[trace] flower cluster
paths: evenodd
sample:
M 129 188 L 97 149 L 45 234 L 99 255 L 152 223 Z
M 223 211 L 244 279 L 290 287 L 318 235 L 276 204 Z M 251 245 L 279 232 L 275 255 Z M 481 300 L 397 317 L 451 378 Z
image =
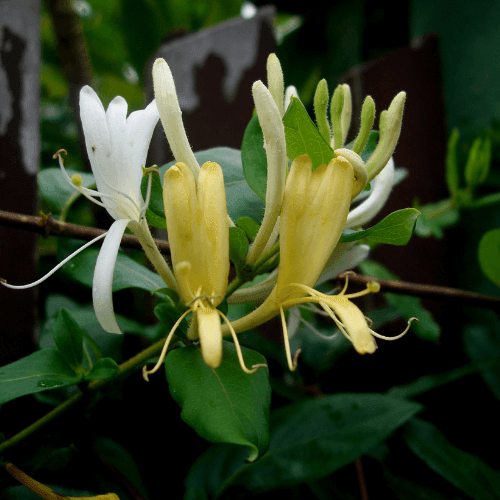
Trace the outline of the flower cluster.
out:
M 87 149 L 97 187 L 96 191 L 84 187 L 78 175 L 71 177 L 65 171 L 61 150 L 55 154 L 70 185 L 94 203 L 104 207 L 115 220 L 106 234 L 96 264 L 93 283 L 93 303 L 99 322 L 107 332 L 121 333 L 113 312 L 112 293 L 113 272 L 121 239 L 127 226 L 137 236 L 150 260 L 168 287 L 177 291 L 185 310 L 169 333 L 160 359 L 153 369 L 143 369 L 145 379 L 159 368 L 178 326 L 191 313 L 192 317 L 187 336 L 191 341 L 199 341 L 204 362 L 215 370 L 222 360 L 224 334 L 232 334 L 242 369 L 251 374 L 263 365 L 246 368 L 236 333 L 258 326 L 277 315 L 281 317 L 289 369 L 295 369 L 297 358 L 290 353 L 285 311 L 300 304 L 315 303 L 322 308 L 359 353 L 373 353 L 376 348 L 374 337 L 385 338 L 370 329 L 362 312 L 350 299 L 378 291 L 379 285 L 370 282 L 363 292 L 347 294 L 347 277 L 344 289 L 335 296 L 315 291 L 315 286 L 355 266 L 368 255 L 368 246 L 339 242 L 343 229 L 360 227 L 370 221 L 384 205 L 394 184 L 394 164 L 391 157 L 399 137 L 405 98 L 404 91 L 395 97 L 388 110 L 381 114 L 379 143 L 365 163 L 360 155 L 367 142 L 375 117 L 375 105 L 369 96 L 362 108 L 360 132 L 350 148 L 345 145 L 352 109 L 350 90 L 347 85 L 339 85 L 331 98 L 331 122 L 326 117 L 328 93 L 325 81 L 320 82 L 314 99 L 318 130 L 334 151 L 335 158 L 315 168 L 306 154 L 288 158 L 283 116 L 296 92 L 292 86 L 285 91 L 282 71 L 278 60 L 273 53 L 268 60 L 268 88 L 260 80 L 253 85 L 252 91 L 267 158 L 266 206 L 262 222 L 246 257 L 246 269 L 261 269 L 279 250 L 280 264 L 261 283 L 244 288 L 229 287 L 229 228 L 234 225 L 227 213 L 223 171 L 217 163 L 207 162 L 200 167 L 187 139 L 172 74 L 166 62 L 159 58 L 152 67 L 156 101 L 127 117 L 127 102 L 117 96 L 105 111 L 98 97 L 90 87 L 84 87 L 80 94 L 80 110 Z M 165 172 L 163 182 L 163 199 L 172 260 L 171 269 L 154 244 L 145 216 L 151 190 L 151 174 L 144 166 L 153 130 L 160 118 L 176 163 Z M 263 303 L 249 314 L 231 323 L 218 307 L 226 297 L 229 303 L 259 300 Z M 13 289 L 37 285 L 71 258 L 74 253 L 42 279 L 22 287 L 5 284 Z M 149 175 L 146 199 L 142 196 L 140 186 L 143 175 Z M 372 185 L 368 196 L 363 192 L 369 181 Z M 351 210 L 352 200 L 362 201 Z

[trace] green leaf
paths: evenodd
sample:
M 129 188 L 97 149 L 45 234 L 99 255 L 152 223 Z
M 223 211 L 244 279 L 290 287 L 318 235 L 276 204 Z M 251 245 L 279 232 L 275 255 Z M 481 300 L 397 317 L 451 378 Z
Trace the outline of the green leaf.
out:
M 154 309 L 154 314 L 167 329 L 169 331 L 172 329 L 176 322 L 182 314 L 176 306 L 167 302 L 156 305 Z M 177 331 L 177 335 L 186 338 L 187 331 L 189 326 L 188 322 L 185 317 L 181 322 L 179 326 Z
M 182 407 L 181 418 L 202 437 L 212 442 L 230 443 L 248 447 L 250 452 L 247 459 L 252 462 L 266 451 L 269 443 L 268 424 L 270 401 L 269 373 L 267 369 L 262 368 L 252 375 L 244 374 L 239 364 L 234 344 L 224 341 L 223 359 L 220 367 L 214 370 L 206 365 L 197 346 L 192 346 L 175 350 L 168 354 L 165 361 L 166 373 L 171 395 Z M 247 366 L 266 362 L 261 354 L 246 348 L 242 348 L 244 358 Z
M 425 340 L 436 342 L 439 338 L 441 330 L 439 324 L 435 321 L 430 312 L 421 305 L 420 300 L 416 297 L 386 292 L 382 291 L 389 304 L 397 308 L 401 313 L 404 318 L 417 317 L 419 321 L 412 323 L 410 331 L 415 333 L 419 337 Z M 367 260 L 359 264 L 360 268 L 365 275 L 387 280 L 398 280 L 399 278 L 380 263 L 371 260 Z
M 364 238 L 371 242 L 391 244 L 401 246 L 406 245 L 411 238 L 417 218 L 421 212 L 412 208 L 407 208 L 391 213 L 381 221 L 374 226 L 368 229 L 352 233 L 346 230 L 340 239 L 340 243 L 344 243 L 358 240 Z
M 151 191 L 150 202 L 148 208 L 151 217 L 156 221 L 163 221 L 164 225 L 160 227 L 165 228 L 165 218 L 163 196 L 162 182 L 159 174 L 153 171 L 147 175 L 142 177 L 141 184 L 141 193 L 144 200 L 146 199 L 148 181 L 150 175 L 151 177 Z
M 171 303 L 175 304 L 179 303 L 180 297 L 178 292 L 172 289 L 168 288 L 162 288 L 153 292 L 156 296 L 161 298 L 165 300 L 169 300 Z
M 468 186 L 472 188 L 484 182 L 489 171 L 491 159 L 491 141 L 488 137 L 483 140 L 478 136 L 473 142 L 470 149 L 465 168 L 465 179 Z
M 7 488 L 1 492 L 1 500 L 40 500 L 40 496 L 33 492 L 28 490 L 25 486 L 21 485 Z M 65 500 L 65 498 L 70 496 L 74 498 L 86 497 L 91 498 L 95 496 L 95 492 L 93 493 L 86 490 L 75 489 L 57 485 L 47 485 L 47 486 L 57 493 L 56 497 L 60 496 L 60 500 Z
M 428 422 L 418 419 L 414 419 L 405 427 L 404 438 L 410 449 L 426 463 L 429 467 L 476 500 L 499 500 L 500 473 L 494 470 L 474 455 L 465 452 L 452 445 L 435 426 Z
M 224 178 L 226 195 L 227 209 L 228 213 L 232 220 L 236 220 L 241 217 L 249 216 L 257 221 L 262 220 L 265 206 L 263 201 L 251 190 L 244 176 L 240 150 L 224 147 L 218 147 L 196 153 L 195 156 L 200 166 L 207 161 L 212 161 L 217 163 L 222 167 Z M 166 170 L 176 162 L 174 161 L 165 165 L 160 168 L 160 178 L 162 178 Z
M 48 168 L 42 170 L 38 175 L 38 184 L 41 195 L 47 202 L 52 211 L 59 214 L 69 207 L 81 194 L 80 192 L 70 185 L 60 168 Z M 91 187 L 95 185 L 95 178 L 91 173 L 79 172 L 72 170 L 66 170 L 70 177 L 74 174 L 78 174 L 83 180 L 82 187 Z
M 445 176 L 449 192 L 454 199 L 459 189 L 459 173 L 457 157 L 457 148 L 459 137 L 459 132 L 457 128 L 454 128 L 448 142 L 445 164 L 446 168 Z
M 251 217 L 241 217 L 236 222 L 237 226 L 241 228 L 245 233 L 250 241 L 254 240 L 257 234 L 260 227 Z
M 58 350 L 69 365 L 77 372 L 81 366 L 83 355 L 83 331 L 70 314 L 67 309 L 63 308 L 59 312 L 54 319 L 51 332 L 56 346 Z
M 288 157 L 293 160 L 300 155 L 307 154 L 311 159 L 314 169 L 323 164 L 328 164 L 335 156 L 333 150 L 330 146 L 324 139 L 310 118 L 304 106 L 298 98 L 292 97 L 291 102 L 283 118 L 286 139 L 287 153 Z
M 153 212 L 148 208 L 146 210 L 146 219 L 148 223 L 148 224 L 160 229 L 166 229 L 166 219 L 159 216 Z
M 413 402 L 392 398 L 379 394 L 338 394 L 296 403 L 274 411 L 271 415 L 271 442 L 268 452 L 257 462 L 246 464 L 236 450 L 219 447 L 217 455 L 210 449 L 198 458 L 188 475 L 186 483 L 186 499 L 205 498 L 218 498 L 227 487 L 241 484 L 247 491 L 257 492 L 284 487 L 321 478 L 330 474 L 360 457 L 386 438 L 396 429 L 421 410 L 422 406 Z
M 264 140 L 262 130 L 259 123 L 257 114 L 250 121 L 245 131 L 241 148 L 241 157 L 245 178 L 248 184 L 255 194 L 264 201 L 266 197 L 267 181 L 267 159 L 266 152 L 264 148 Z
M 486 232 L 481 238 L 478 249 L 478 259 L 482 272 L 495 284 L 500 287 L 500 229 L 496 229 Z
M 143 266 L 124 254 L 118 253 L 114 271 L 113 288 L 113 292 L 128 288 L 138 288 L 153 292 L 165 287 L 165 284 L 157 274 Z M 99 253 L 99 249 L 89 249 L 77 255 L 63 267 L 64 272 L 73 279 L 89 287 L 92 287 L 93 278 L 96 261 Z
M 69 386 L 77 383 L 82 379 L 82 374 L 77 374 L 66 362 L 58 350 L 54 349 L 43 349 L 12 363 L 0 368 L 0 404 L 15 399 L 24 395 L 40 392 L 47 390 Z
M 243 229 L 236 227 L 229 227 L 229 256 L 231 260 L 234 264 L 236 268 L 237 273 L 239 276 L 246 262 L 246 259 L 249 247 L 248 239 Z
M 113 359 L 109 358 L 102 358 L 93 365 L 91 371 L 83 378 L 86 380 L 100 380 L 112 378 L 114 376 L 119 372 L 119 367 Z

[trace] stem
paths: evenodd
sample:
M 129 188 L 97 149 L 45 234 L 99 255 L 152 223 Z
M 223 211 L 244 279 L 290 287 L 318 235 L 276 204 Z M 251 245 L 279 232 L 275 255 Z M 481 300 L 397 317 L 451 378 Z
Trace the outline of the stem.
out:
M 4 211 L 0 210 L 0 226 L 9 227 L 37 233 L 46 236 L 52 235 L 61 236 L 89 241 L 106 232 L 105 230 L 64 222 L 52 218 L 51 215 L 40 217 Z M 142 249 L 141 245 L 137 237 L 132 235 L 124 234 L 122 238 L 121 246 L 129 248 Z M 160 240 L 153 240 L 158 249 L 166 253 L 170 253 L 170 247 L 168 242 Z
M 275 245 L 274 245 L 259 258 L 253 266 L 252 271 L 253 269 L 254 276 L 258 274 L 259 268 L 260 268 L 271 258 L 278 253 L 280 248 L 279 243 L 278 241 Z
M 0 444 L 0 453 L 28 437 L 36 431 L 44 426 L 60 415 L 64 413 L 82 400 L 86 396 L 81 391 L 64 402 L 29 426 L 7 440 Z M 89 393 L 93 393 L 111 384 L 121 377 L 127 376 L 151 357 L 159 353 L 163 347 L 165 339 L 161 339 L 146 349 L 142 351 L 119 366 L 120 370 L 114 377 L 104 380 L 96 380 L 89 383 L 88 388 Z
M 235 292 L 238 288 L 242 286 L 245 282 L 243 279 L 238 276 L 227 286 L 226 293 L 224 298 L 226 299 Z
M 149 228 L 144 218 L 140 223 L 135 222 L 135 221 L 129 224 L 130 229 L 132 230 L 138 239 L 147 256 L 152 263 L 159 274 L 168 287 L 174 290 L 177 290 L 177 284 L 174 275 L 163 257 L 159 251 L 151 234 Z

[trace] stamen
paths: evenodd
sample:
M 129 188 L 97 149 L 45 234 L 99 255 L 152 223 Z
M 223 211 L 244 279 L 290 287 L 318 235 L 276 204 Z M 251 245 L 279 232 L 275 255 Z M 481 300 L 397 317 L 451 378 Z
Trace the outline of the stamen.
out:
M 345 298 L 351 299 L 352 298 L 360 297 L 371 293 L 376 293 L 380 291 L 380 284 L 377 282 L 370 282 L 366 284 L 366 289 L 359 292 L 345 295 Z
M 302 349 L 298 349 L 295 353 L 292 359 L 287 327 L 283 308 L 281 305 L 279 306 L 282 325 L 285 351 L 289 370 L 293 372 L 297 367 L 297 363 L 298 357 Z
M 44 281 L 48 278 L 53 274 L 76 255 L 97 241 L 105 237 L 108 232 L 105 232 L 84 245 L 74 252 L 69 256 L 62 261 L 44 276 L 38 280 L 30 284 L 17 286 L 8 284 L 6 280 L 0 279 L 0 282 L 6 287 L 13 289 L 25 289 L 30 288 L 36 286 Z
M 389 337 L 381 335 L 374 331 L 370 329 L 370 333 L 375 337 L 389 341 L 396 340 L 402 337 L 407 333 L 410 328 L 412 322 L 415 321 L 419 321 L 417 317 L 413 317 L 408 320 L 407 328 L 406 326 L 405 330 L 402 333 L 398 335 L 393 337 Z
M 251 374 L 255 373 L 258 369 L 263 368 L 267 368 L 267 364 L 262 363 L 260 364 L 256 364 L 252 365 L 252 369 L 247 368 L 244 361 L 243 356 L 237 335 L 233 327 L 228 319 L 221 311 L 217 310 L 218 314 L 223 318 L 228 327 L 233 339 L 241 369 L 247 374 Z
M 145 381 L 149 383 L 149 375 L 155 373 L 161 366 L 167 353 L 168 348 L 172 338 L 176 330 L 182 321 L 191 311 L 191 309 L 186 310 L 176 322 L 172 328 L 168 335 L 157 363 L 152 370 L 147 370 L 147 365 L 143 366 L 142 374 Z

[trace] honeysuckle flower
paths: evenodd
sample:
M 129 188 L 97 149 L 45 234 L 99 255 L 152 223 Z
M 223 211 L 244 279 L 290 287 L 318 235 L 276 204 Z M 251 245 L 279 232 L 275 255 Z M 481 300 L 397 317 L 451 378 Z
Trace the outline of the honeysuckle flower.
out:
M 149 374 L 154 373 L 161 366 L 169 344 L 180 322 L 192 311 L 193 317 L 188 333 L 188 338 L 192 340 L 199 339 L 203 359 L 208 366 L 214 369 L 220 366 L 223 348 L 221 326 L 221 318 L 225 321 L 233 337 L 242 369 L 247 373 L 254 373 L 261 365 L 254 365 L 251 370 L 245 366 L 238 340 L 227 318 L 217 307 L 224 300 L 230 266 L 229 257 L 229 230 L 223 174 L 220 165 L 207 161 L 201 168 L 197 181 L 187 165 L 183 163 L 177 163 L 168 169 L 164 177 L 164 194 L 165 212 L 173 266 L 181 301 L 188 307 L 168 334 L 159 362 L 152 370 L 143 369 L 143 376 L 147 380 Z
M 81 179 L 76 173 L 71 179 L 65 170 L 62 156 L 63 150 L 58 151 L 54 156 L 58 158 L 61 169 L 71 186 L 91 201 L 105 208 L 115 220 L 107 233 L 86 244 L 62 262 L 46 276 L 32 284 L 14 288 L 24 288 L 38 284 L 78 253 L 94 242 L 104 237 L 104 241 L 97 260 L 93 280 L 93 303 L 98 321 L 105 330 L 111 333 L 121 333 L 114 314 L 112 299 L 112 284 L 115 264 L 120 243 L 126 227 L 130 227 L 141 243 L 147 255 L 167 285 L 175 290 L 176 286 L 174 277 L 155 245 L 145 219 L 145 212 L 149 202 L 149 186 L 147 200 L 143 199 L 140 188 L 144 165 L 152 134 L 159 117 L 155 102 L 150 103 L 144 110 L 133 112 L 127 119 L 127 103 L 121 96 L 116 97 L 111 101 L 106 112 L 96 93 L 87 85 L 80 91 L 80 111 L 87 151 L 98 190 L 89 189 L 82 186 Z
M 357 172 L 363 164 L 351 157 L 356 167 L 346 158 L 339 156 L 326 165 L 321 166 L 312 171 L 312 162 L 306 154 L 294 159 L 286 184 L 280 223 L 280 261 L 276 285 L 264 303 L 251 313 L 231 324 L 236 332 L 242 331 L 262 323 L 279 313 L 282 319 L 286 356 L 290 370 L 295 370 L 297 353 L 293 359 L 290 351 L 284 310 L 300 304 L 318 303 L 335 322 L 343 334 L 350 340 L 357 351 L 362 354 L 374 352 L 376 346 L 373 336 L 378 336 L 368 326 L 363 314 L 349 299 L 378 291 L 378 284 L 369 284 L 364 292 L 346 295 L 347 282 L 341 293 L 335 296 L 322 294 L 313 289 L 339 240 L 346 222 L 351 200 L 360 190 L 359 179 L 364 176 Z

